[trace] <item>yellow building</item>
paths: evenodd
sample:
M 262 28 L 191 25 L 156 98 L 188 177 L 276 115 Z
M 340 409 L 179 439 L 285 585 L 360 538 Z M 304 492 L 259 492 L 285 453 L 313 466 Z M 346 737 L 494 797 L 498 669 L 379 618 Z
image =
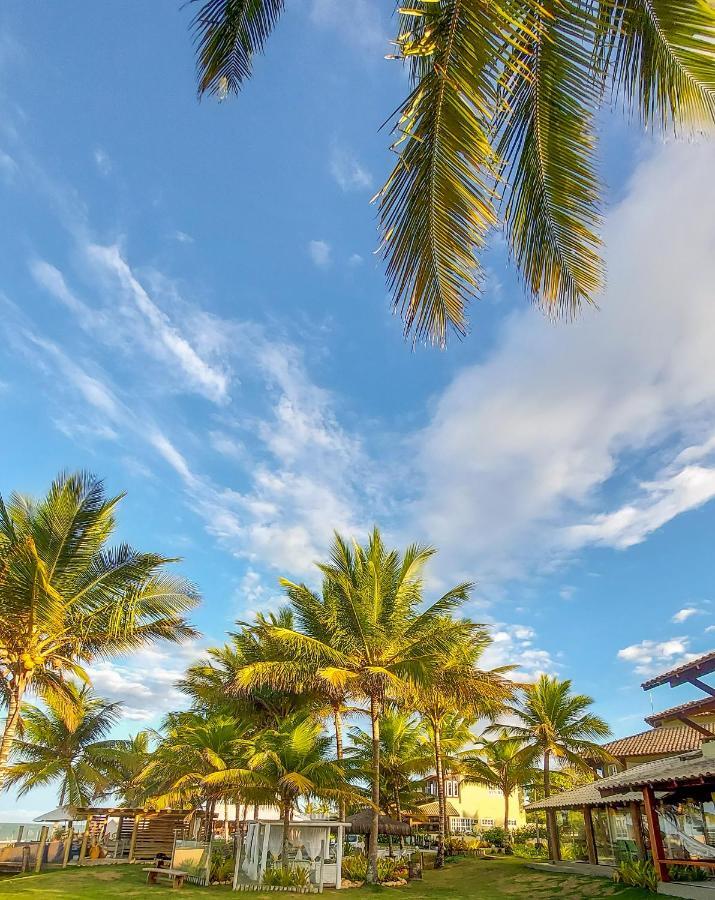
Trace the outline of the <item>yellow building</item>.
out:
M 493 827 L 504 825 L 504 797 L 499 789 L 472 783 L 466 783 L 458 775 L 448 775 L 446 782 L 446 798 L 450 832 L 454 834 L 469 834 Z M 508 827 L 512 829 L 524 826 L 526 822 L 523 793 L 517 789 L 510 797 Z M 436 799 L 419 807 L 420 811 L 430 824 L 436 825 L 438 821 L 437 784 L 435 776 L 429 776 L 426 781 L 426 792 Z

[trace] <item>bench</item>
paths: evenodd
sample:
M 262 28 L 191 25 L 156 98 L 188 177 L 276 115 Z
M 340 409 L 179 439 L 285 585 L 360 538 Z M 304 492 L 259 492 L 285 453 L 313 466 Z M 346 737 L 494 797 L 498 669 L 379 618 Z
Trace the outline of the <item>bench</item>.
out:
M 149 867 L 142 870 L 147 873 L 147 884 L 157 884 L 160 877 L 166 878 L 172 882 L 172 887 L 178 889 L 182 888 L 187 873 L 181 870 L 161 867 Z

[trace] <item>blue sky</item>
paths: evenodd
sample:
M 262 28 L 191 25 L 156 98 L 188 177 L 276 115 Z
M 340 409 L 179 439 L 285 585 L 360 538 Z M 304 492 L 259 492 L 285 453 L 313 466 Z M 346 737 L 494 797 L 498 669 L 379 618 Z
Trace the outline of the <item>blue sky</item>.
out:
M 171 683 L 206 644 L 218 642 L 236 619 L 278 603 L 277 577 L 307 578 L 335 528 L 359 536 L 377 522 L 395 543 L 432 542 L 441 550 L 428 579 L 432 595 L 464 578 L 478 582 L 469 613 L 495 626 L 490 662 L 520 662 L 524 678 L 544 669 L 572 679 L 579 690 L 590 693 L 618 736 L 642 729 L 651 701 L 638 687 L 645 675 L 710 649 L 714 629 L 711 548 L 715 511 L 715 302 L 715 149 L 702 141 L 660 142 L 608 115 L 600 123 L 609 205 L 604 228 L 610 282 L 601 300 L 574 325 L 549 323 L 525 301 L 498 235 L 488 255 L 486 295 L 471 311 L 471 334 L 445 351 L 406 346 L 389 307 L 369 200 L 390 167 L 389 138 L 377 128 L 403 96 L 407 83 L 398 63 L 384 61 L 391 4 L 354 0 L 349 24 L 339 0 L 292 1 L 249 87 L 237 101 L 196 103 L 187 11 L 170 2 L 49 6 L 38 16 L 20 0 L 9 0 L 0 15 L 0 409 L 4 426 L 0 491 L 42 492 L 61 468 L 88 468 L 105 478 L 109 491 L 127 490 L 120 518 L 121 536 L 139 547 L 184 557 L 180 570 L 198 584 L 205 601 L 195 617 L 203 639 L 182 649 L 158 647 L 135 658 L 92 666 L 98 691 L 126 703 L 125 732 L 150 724 L 178 701 Z M 22 815 L 52 805 L 51 792 L 21 800 Z M 687 698 L 662 688 L 653 701 L 660 708 Z M 21 815 L 2 797 L 3 818 Z

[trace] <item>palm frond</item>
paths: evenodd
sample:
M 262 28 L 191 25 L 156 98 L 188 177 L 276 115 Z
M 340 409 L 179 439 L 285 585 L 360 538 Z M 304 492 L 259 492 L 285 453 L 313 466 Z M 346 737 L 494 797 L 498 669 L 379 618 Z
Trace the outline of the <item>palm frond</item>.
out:
M 712 126 L 715 122 L 715 8 L 709 0 L 612 0 L 602 3 L 602 28 L 597 50 L 603 65 L 609 65 L 616 94 L 622 93 L 633 108 L 637 109 L 646 124 L 668 128 L 675 126 Z
M 501 109 L 495 121 L 498 154 L 504 162 L 505 186 L 505 233 L 518 268 L 531 295 L 549 314 L 572 316 L 583 302 L 592 302 L 602 283 L 602 266 L 599 254 L 599 182 L 594 161 L 595 141 L 593 121 L 599 97 L 599 83 L 593 74 L 593 53 L 587 37 L 597 29 L 597 15 L 581 0 L 546 0 L 530 18 L 529 27 L 532 37 L 513 51 L 512 73 L 505 81 Z
M 402 314 L 406 333 L 416 341 L 427 340 L 444 347 L 450 328 L 462 335 L 466 333 L 465 304 L 479 293 L 481 274 L 477 253 L 484 246 L 487 233 L 497 222 L 492 189 L 497 166 L 489 132 L 496 104 L 495 76 L 503 54 L 504 32 L 514 30 L 498 2 L 486 4 L 472 0 L 452 0 L 440 4 L 418 1 L 412 5 L 422 27 L 402 35 L 401 46 L 403 56 L 423 58 L 422 75 L 401 110 L 396 128 L 400 136 L 394 147 L 399 153 L 397 164 L 379 194 L 379 211 L 388 281 L 394 295 L 394 308 Z
M 206 0 L 193 18 L 191 25 L 196 44 L 198 89 L 199 96 L 209 93 L 224 97 L 229 93 L 238 94 L 243 82 L 251 76 L 254 55 L 261 52 L 284 7 L 284 0 Z

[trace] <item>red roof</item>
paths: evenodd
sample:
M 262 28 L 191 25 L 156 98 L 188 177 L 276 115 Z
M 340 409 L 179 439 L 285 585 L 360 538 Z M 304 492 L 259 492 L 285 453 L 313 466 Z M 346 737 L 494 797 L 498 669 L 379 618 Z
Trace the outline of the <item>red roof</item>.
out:
M 681 715 L 702 715 L 702 714 L 715 711 L 715 697 L 707 697 L 676 706 L 651 715 L 645 718 L 646 722 L 655 727 L 665 720 L 675 718 Z
M 694 659 L 643 683 L 641 688 L 648 690 L 663 684 L 669 683 L 673 686 L 688 680 L 688 677 L 697 677 L 709 674 L 715 671 L 715 651 L 712 651 L 698 658 Z
M 615 757 L 648 756 L 662 754 L 674 754 L 699 749 L 703 739 L 701 735 L 689 727 L 673 727 L 671 728 L 656 728 L 605 744 L 604 749 Z

